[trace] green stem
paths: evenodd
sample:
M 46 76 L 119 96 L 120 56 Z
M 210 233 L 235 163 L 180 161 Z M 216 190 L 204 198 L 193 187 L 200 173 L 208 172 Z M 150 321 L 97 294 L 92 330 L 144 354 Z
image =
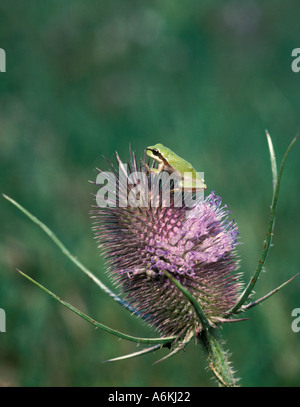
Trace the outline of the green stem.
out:
M 191 303 L 200 321 L 203 328 L 199 335 L 198 335 L 205 351 L 209 367 L 219 382 L 220 386 L 227 387 L 234 387 L 237 385 L 237 381 L 234 377 L 228 358 L 228 353 L 222 348 L 222 340 L 218 329 L 211 326 L 209 321 L 196 300 L 185 287 L 180 284 L 168 271 L 164 271 L 165 274 Z
M 228 357 L 228 352 L 223 349 L 223 345 L 219 330 L 216 328 L 211 328 L 208 330 L 202 330 L 199 336 L 201 342 L 205 351 L 209 367 L 213 372 L 221 387 L 237 387 L 237 379 L 234 378 L 233 371 L 230 365 Z

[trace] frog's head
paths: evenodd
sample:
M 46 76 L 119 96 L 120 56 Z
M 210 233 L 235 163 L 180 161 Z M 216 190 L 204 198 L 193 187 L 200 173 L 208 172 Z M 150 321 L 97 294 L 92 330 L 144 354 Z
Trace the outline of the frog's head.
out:
M 152 146 L 147 147 L 145 151 L 146 151 L 146 155 L 155 160 L 159 162 L 163 162 L 164 153 L 165 147 L 161 144 L 159 143 Z

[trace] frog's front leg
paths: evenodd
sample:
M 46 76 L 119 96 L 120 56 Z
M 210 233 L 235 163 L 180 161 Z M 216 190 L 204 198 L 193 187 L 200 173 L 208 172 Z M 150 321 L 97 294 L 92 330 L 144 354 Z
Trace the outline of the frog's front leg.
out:
M 158 175 L 162 172 L 164 167 L 164 163 L 162 162 L 163 163 L 159 163 L 157 170 L 156 168 L 150 168 L 146 163 L 145 165 L 148 171 L 154 173 Z

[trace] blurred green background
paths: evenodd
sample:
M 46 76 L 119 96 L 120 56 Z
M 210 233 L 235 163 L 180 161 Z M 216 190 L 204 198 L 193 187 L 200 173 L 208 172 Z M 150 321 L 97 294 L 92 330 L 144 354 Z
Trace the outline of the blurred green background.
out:
M 94 1 L 13 1 L 0 3 L 0 47 L 6 51 L 6 73 L 0 73 L 0 191 L 14 198 L 52 228 L 71 251 L 100 278 L 110 286 L 91 228 L 90 212 L 95 188 L 87 181 L 95 179 L 94 167 L 108 168 L 102 154 L 111 159 L 117 149 L 122 159 L 127 160 L 129 142 L 140 158 L 147 145 L 161 142 L 192 163 L 198 171 L 204 171 L 208 190 L 215 190 L 228 205 L 239 227 L 242 244 L 238 247 L 244 279 L 248 280 L 256 267 L 265 237 L 272 191 L 271 171 L 265 129 L 271 133 L 278 161 L 300 128 L 300 75 L 291 71 L 292 49 L 300 47 L 299 24 L 299 2 L 259 1 L 230 1 L 164 0 L 144 2 L 129 0 Z M 39 228 L 1 197 L 0 284 L 0 307 L 6 311 L 6 333 L 0 333 L 0 386 L 212 386 L 211 374 L 207 372 L 200 346 L 190 343 L 185 351 L 158 365 L 152 364 L 166 354 L 165 350 L 128 361 L 103 365 L 102 360 L 136 351 L 135 344 L 119 340 L 93 327 L 60 305 L 17 273 L 17 267 L 80 309 L 107 325 L 136 336 L 152 336 L 151 330 L 107 297 L 62 254 Z M 249 321 L 224 326 L 223 334 L 232 356 L 233 366 L 243 386 L 300 386 L 300 334 L 291 331 L 292 310 L 300 306 L 300 277 L 262 305 L 248 312 Z M 291 153 L 285 168 L 272 250 L 256 290 L 257 298 L 299 272 L 299 157 L 299 140 Z

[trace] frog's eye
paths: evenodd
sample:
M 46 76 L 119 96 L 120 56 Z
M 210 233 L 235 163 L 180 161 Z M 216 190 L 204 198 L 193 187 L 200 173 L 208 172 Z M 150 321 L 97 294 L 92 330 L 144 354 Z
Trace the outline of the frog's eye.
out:
M 159 154 L 159 151 L 156 149 L 152 149 L 152 153 L 156 156 L 160 155 Z

